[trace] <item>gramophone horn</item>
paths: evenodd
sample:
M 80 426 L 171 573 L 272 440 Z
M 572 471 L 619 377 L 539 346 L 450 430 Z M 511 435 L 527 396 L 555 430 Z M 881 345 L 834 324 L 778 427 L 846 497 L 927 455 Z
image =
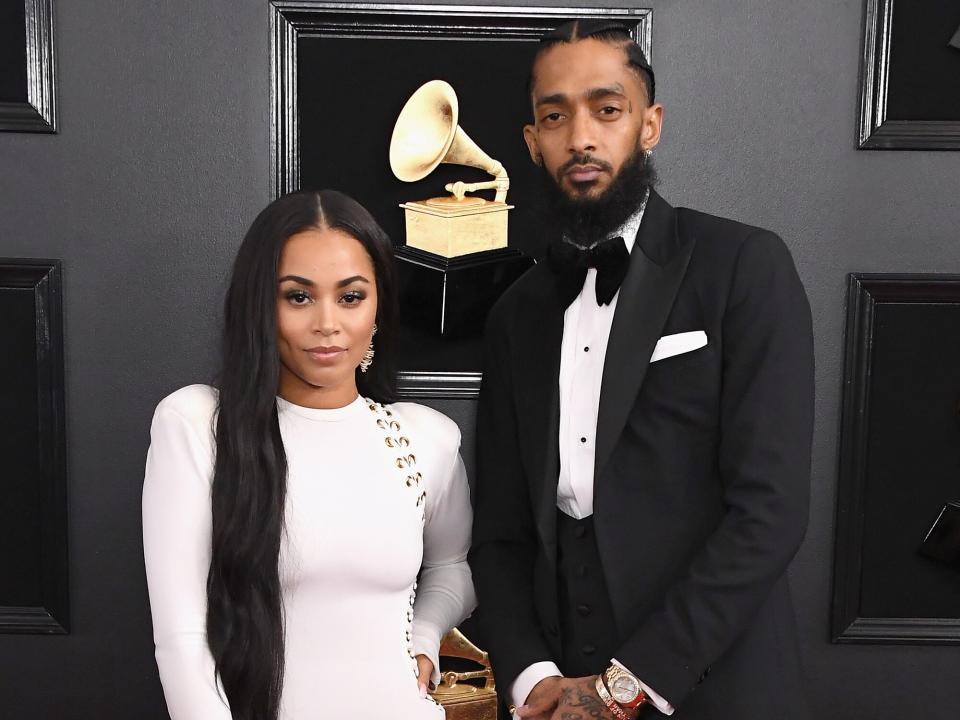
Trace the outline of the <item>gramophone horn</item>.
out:
M 434 80 L 423 84 L 408 100 L 401 111 L 392 134 L 389 156 L 391 169 L 397 178 L 403 181 L 412 182 L 424 178 L 441 163 L 461 164 L 479 168 L 495 176 L 505 175 L 500 163 L 490 157 L 472 141 L 458 125 L 458 101 L 454 89 L 446 81 Z

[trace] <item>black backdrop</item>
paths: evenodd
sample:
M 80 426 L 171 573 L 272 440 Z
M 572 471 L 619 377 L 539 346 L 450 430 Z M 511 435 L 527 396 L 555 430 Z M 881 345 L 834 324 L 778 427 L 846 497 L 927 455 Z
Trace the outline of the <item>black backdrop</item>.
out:
M 24 0 L 0 0 L 0 102 L 24 102 L 27 97 L 25 14 Z
M 37 455 L 38 433 L 35 300 L 33 288 L 2 288 L 0 292 L 0 316 L 3 320 L 0 336 L 0 455 L 3 463 L 0 475 L 0 606 L 42 606 L 41 574 L 35 550 L 41 536 L 40 521 L 40 490 L 43 480 Z
M 893 120 L 957 120 L 960 116 L 960 49 L 947 45 L 960 25 L 960 3 L 955 0 L 926 0 L 914 2 L 900 0 L 895 3 L 893 15 L 887 118 Z
M 420 182 L 406 183 L 394 178 L 389 166 L 388 153 L 393 126 L 406 100 L 421 84 L 434 79 L 447 80 L 453 87 L 459 99 L 461 128 L 489 155 L 502 162 L 512 181 L 507 201 L 518 208 L 509 213 L 511 245 L 527 245 L 534 235 L 526 215 L 536 174 L 522 137 L 522 126 L 530 121 L 530 105 L 525 96 L 526 68 L 535 49 L 535 43 L 447 40 L 361 39 L 303 37 L 298 44 L 298 94 L 300 105 L 301 188 L 315 189 L 330 187 L 346 192 L 370 210 L 398 246 L 404 241 L 402 202 L 444 195 L 444 183 L 460 179 L 472 182 L 492 179 L 484 172 L 464 166 L 443 165 Z M 492 200 L 492 190 L 482 194 Z
M 864 617 L 953 618 L 960 616 L 960 572 L 919 555 L 917 551 L 923 537 L 945 503 L 960 498 L 960 305 L 882 302 L 877 304 L 873 338 L 870 418 L 861 584 L 861 612 Z

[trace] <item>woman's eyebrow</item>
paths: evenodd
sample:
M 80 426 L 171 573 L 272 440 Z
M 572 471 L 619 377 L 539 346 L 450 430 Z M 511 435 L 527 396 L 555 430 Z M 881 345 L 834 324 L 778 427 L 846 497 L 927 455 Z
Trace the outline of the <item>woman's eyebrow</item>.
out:
M 337 283 L 337 288 L 342 288 L 347 286 L 355 282 L 360 282 L 369 283 L 368 279 L 361 275 L 355 275 L 348 278 L 341 280 Z
M 292 281 L 304 285 L 312 287 L 316 285 L 316 283 L 310 279 L 295 275 L 289 274 L 278 279 L 278 283 L 281 283 L 285 281 Z

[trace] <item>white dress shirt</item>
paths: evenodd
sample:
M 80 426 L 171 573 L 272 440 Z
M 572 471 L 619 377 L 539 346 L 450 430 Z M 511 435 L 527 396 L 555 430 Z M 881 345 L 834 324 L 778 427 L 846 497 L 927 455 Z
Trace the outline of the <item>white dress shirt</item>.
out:
M 609 335 L 619 296 L 619 290 L 608 305 L 597 305 L 595 287 L 597 270 L 589 268 L 581 292 L 565 310 L 559 376 L 560 413 L 559 436 L 559 456 L 560 464 L 557 494 L 557 507 L 563 512 L 577 520 L 593 515 L 593 494 L 596 429 L 603 369 Z M 532 664 L 519 674 L 510 688 L 510 695 L 515 705 L 523 705 L 535 685 L 546 677 L 563 676 L 554 662 L 546 661 Z M 632 251 L 646 204 L 646 198 L 638 210 L 611 236 L 622 235 L 628 251 Z M 664 714 L 670 715 L 675 710 L 667 701 L 641 682 L 650 702 Z M 628 669 L 613 658 L 612 663 Z

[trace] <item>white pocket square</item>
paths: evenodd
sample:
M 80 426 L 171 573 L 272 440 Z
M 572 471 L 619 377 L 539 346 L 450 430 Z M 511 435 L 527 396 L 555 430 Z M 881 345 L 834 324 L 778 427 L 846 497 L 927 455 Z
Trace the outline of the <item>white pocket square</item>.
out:
M 708 340 L 705 331 L 692 331 L 669 335 L 661 337 L 657 343 L 650 359 L 651 363 L 680 354 L 686 353 L 707 346 Z

